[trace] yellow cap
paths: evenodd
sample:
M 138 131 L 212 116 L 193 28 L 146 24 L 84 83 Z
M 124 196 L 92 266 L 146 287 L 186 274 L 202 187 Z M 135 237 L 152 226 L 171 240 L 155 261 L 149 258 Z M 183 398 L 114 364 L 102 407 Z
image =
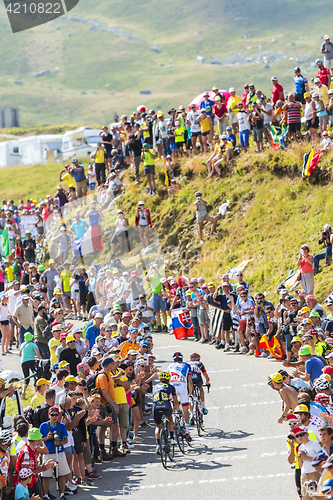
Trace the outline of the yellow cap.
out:
M 281 384 L 279 383 L 283 383 L 283 376 L 279 373 L 275 373 L 271 375 L 270 376 L 271 380 L 276 383 Z
M 302 95 L 304 95 L 304 98 L 311 97 L 311 96 L 310 92 L 306 92 Z
M 75 377 L 73 376 L 75 375 L 70 375 L 65 378 L 65 382 L 74 382 L 78 383 Z
M 66 361 L 64 360 L 60 362 L 59 365 L 59 369 L 62 368 L 66 367 L 64 366 L 69 366 L 69 363 Z
M 66 341 L 66 345 L 70 342 L 74 342 L 72 341 L 76 342 L 74 336 L 70 335 L 71 336 L 67 336 Z
M 48 264 L 52 264 L 53 263 L 54 265 L 55 261 L 53 259 L 49 259 Z
M 301 340 L 299 336 L 294 336 L 291 341 L 291 343 L 300 342 L 301 342 Z
M 296 407 L 293 411 L 293 413 L 309 413 L 309 410 L 307 406 L 303 404 L 301 404 L 297 406 Z
M 311 311 L 312 310 L 308 307 L 307 306 L 303 307 L 300 311 L 299 314 L 303 314 Z
M 36 386 L 38 387 L 45 384 L 48 385 L 49 385 L 52 383 L 44 378 L 41 378 L 37 381 Z

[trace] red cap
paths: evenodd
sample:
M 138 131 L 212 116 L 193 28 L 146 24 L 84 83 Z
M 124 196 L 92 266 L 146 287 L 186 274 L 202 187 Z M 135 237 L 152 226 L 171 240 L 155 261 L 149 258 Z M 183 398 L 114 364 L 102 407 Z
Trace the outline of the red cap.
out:
M 49 414 L 52 412 L 57 412 L 59 413 L 60 411 L 58 407 L 56 406 L 52 406 L 54 407 L 50 407 L 48 411 L 48 415 Z
M 66 338 L 67 338 L 67 333 L 62 333 L 60 336 L 60 340 L 62 340 Z
M 314 335 L 318 335 L 318 333 L 315 329 L 311 329 L 309 330 L 305 333 L 313 335 L 314 337 Z
M 293 433 L 291 434 L 295 434 L 294 435 L 299 433 L 304 432 L 308 433 L 308 431 L 304 426 L 301 426 L 293 428 L 291 432 Z
M 322 372 L 325 374 L 328 374 L 329 375 L 333 373 L 333 367 L 331 366 L 324 366 L 326 367 L 322 368 Z
M 131 272 L 131 276 L 137 276 L 138 275 L 137 270 L 136 272 L 135 270 Z
M 288 423 L 292 423 L 301 422 L 301 420 L 299 416 L 291 413 L 292 414 L 288 414 L 286 418 L 287 422 Z

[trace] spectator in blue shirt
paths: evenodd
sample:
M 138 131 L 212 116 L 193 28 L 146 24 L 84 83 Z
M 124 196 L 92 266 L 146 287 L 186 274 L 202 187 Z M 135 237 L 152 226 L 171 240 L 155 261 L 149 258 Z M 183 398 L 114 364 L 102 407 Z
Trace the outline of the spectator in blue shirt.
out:
M 295 77 L 294 75 L 295 91 L 295 101 L 297 101 L 305 105 L 304 93 L 309 91 L 308 79 L 301 74 L 301 70 L 299 67 L 295 67 L 294 69 Z
M 213 107 L 215 104 L 215 102 L 209 99 L 209 94 L 207 91 L 204 95 L 204 99 L 200 104 L 200 109 L 204 109 L 206 110 L 206 114 L 211 117 L 213 116 Z
M 90 351 L 95 343 L 95 341 L 96 337 L 100 335 L 100 327 L 104 320 L 104 318 L 103 314 L 98 312 L 95 316 L 94 322 L 91 326 L 87 328 L 85 336 L 87 347 Z
M 317 357 L 313 356 L 311 351 L 308 346 L 302 346 L 299 351 L 299 355 L 301 360 L 305 363 L 305 373 L 299 371 L 295 372 L 295 375 L 300 378 L 306 382 L 311 381 L 313 386 L 314 381 L 322 375 L 322 369 L 326 365 Z
M 233 148 L 237 147 L 236 146 L 236 137 L 233 133 L 232 131 L 232 127 L 231 126 L 227 126 L 226 129 L 227 137 L 227 141 L 232 142 Z
M 64 446 L 68 441 L 68 434 L 65 424 L 59 422 L 59 417 L 60 413 L 59 408 L 54 406 L 49 409 L 48 414 L 50 420 L 41 424 L 39 429 L 43 437 L 42 440 L 45 444 L 48 450 L 48 454 L 46 454 L 44 460 L 52 459 L 58 463 L 57 471 L 59 480 L 60 500 L 65 499 L 65 494 L 66 476 L 71 472 L 69 468 L 64 450 Z M 42 472 L 43 482 L 44 499 L 48 499 L 49 484 L 49 480 L 53 475 L 53 469 L 49 469 Z
M 84 166 L 81 164 L 79 164 L 77 159 L 73 158 L 72 162 L 73 164 L 72 169 L 71 167 L 70 172 L 74 179 L 76 184 L 76 194 L 78 198 L 85 196 L 87 192 L 88 186 L 87 181 L 84 170 Z
M 89 227 L 87 222 L 86 221 L 81 219 L 79 213 L 75 213 L 75 221 L 71 224 L 72 234 L 74 231 L 75 235 L 75 239 L 78 239 L 82 237 L 85 233 L 87 228 Z

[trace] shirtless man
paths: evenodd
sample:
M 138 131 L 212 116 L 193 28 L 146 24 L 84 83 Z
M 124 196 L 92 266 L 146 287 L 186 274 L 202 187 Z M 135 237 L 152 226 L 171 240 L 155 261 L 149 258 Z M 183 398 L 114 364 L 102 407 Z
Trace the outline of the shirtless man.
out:
M 284 410 L 281 416 L 278 420 L 278 423 L 283 423 L 287 416 L 289 412 L 294 410 L 298 406 L 297 395 L 297 391 L 293 388 L 284 384 L 283 377 L 280 373 L 275 373 L 270 376 L 273 387 L 278 391 L 284 403 Z

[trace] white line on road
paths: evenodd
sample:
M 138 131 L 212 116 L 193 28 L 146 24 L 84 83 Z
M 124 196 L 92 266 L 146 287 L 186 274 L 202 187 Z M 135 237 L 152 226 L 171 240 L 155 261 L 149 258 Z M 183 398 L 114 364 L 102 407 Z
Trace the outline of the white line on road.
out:
M 215 479 L 195 481 L 188 481 L 173 483 L 147 485 L 147 486 L 143 485 L 136 489 L 144 490 L 147 489 L 153 489 L 157 487 L 165 488 L 166 487 L 171 487 L 176 485 L 179 486 L 183 485 L 200 484 L 209 484 L 214 483 L 225 482 L 229 480 L 226 478 L 219 478 Z M 233 477 L 231 480 L 236 481 L 244 481 L 256 479 L 268 479 L 277 478 L 290 476 L 294 476 L 294 472 L 290 473 L 281 473 L 264 475 L 252 476 Z M 137 488 L 132 488 L 135 489 Z
M 281 404 L 281 402 L 279 401 L 272 401 L 268 402 L 252 402 L 251 405 L 254 406 L 260 405 L 277 404 L 275 403 Z M 249 405 L 245 404 L 238 404 L 234 405 L 227 405 L 223 407 L 225 408 L 237 408 L 246 407 Z
M 235 369 L 230 369 L 214 370 L 209 370 L 209 374 L 214 373 L 223 373 L 230 372 L 239 371 L 239 368 L 233 368 Z
M 232 387 L 231 386 L 227 386 L 223 387 L 223 386 L 221 387 L 214 387 L 210 389 L 210 392 L 215 391 L 227 389 L 232 389 Z

